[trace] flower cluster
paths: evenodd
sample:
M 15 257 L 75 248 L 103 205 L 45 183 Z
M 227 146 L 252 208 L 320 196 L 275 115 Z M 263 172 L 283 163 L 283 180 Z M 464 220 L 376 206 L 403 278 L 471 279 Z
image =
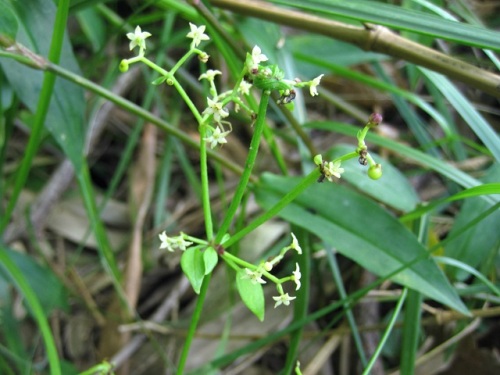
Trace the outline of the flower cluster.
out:
M 176 248 L 177 249 L 184 251 L 194 243 L 184 239 L 188 236 L 181 232 L 179 236 L 171 237 L 167 236 L 165 231 L 159 234 L 159 238 L 161 242 L 160 249 L 165 249 L 170 252 L 174 252 Z
M 270 272 L 284 257 L 289 250 L 295 250 L 300 255 L 302 254 L 302 250 L 294 234 L 291 232 L 292 242 L 289 246 L 284 247 L 277 256 L 270 260 L 261 263 L 253 269 L 245 268 L 245 274 L 243 278 L 250 279 L 253 284 L 265 284 L 266 282 L 263 278 L 263 276 L 276 283 L 276 285 L 279 295 L 277 296 L 273 296 L 275 303 L 275 308 L 283 304 L 283 305 L 288 306 L 296 297 L 291 296 L 283 291 L 282 283 L 288 281 L 292 281 L 297 285 L 295 290 L 299 290 L 301 286 L 301 274 L 299 265 L 297 262 L 291 276 L 278 279 L 271 275 Z
M 303 82 L 297 78 L 293 80 L 285 79 L 283 71 L 276 65 L 263 65 L 259 64 L 268 60 L 267 56 L 262 53 L 260 47 L 255 46 L 250 54 L 248 52 L 245 64 L 248 74 L 247 79 L 251 81 L 255 87 L 265 90 L 278 90 L 280 97 L 277 103 L 285 105 L 290 104 L 295 98 L 297 93 L 295 88 L 309 87 L 310 95 L 314 97 L 318 95 L 317 89 L 324 74 L 322 74 L 310 81 Z
M 320 175 L 318 182 L 322 182 L 326 179 L 331 182 L 333 182 L 333 177 L 340 178 L 342 173 L 345 171 L 341 166 L 341 162 L 353 158 L 358 157 L 358 162 L 364 166 L 369 165 L 368 174 L 369 178 L 376 180 L 382 177 L 382 164 L 376 163 L 368 151 L 368 148 L 365 142 L 365 138 L 369 130 L 370 129 L 375 127 L 382 122 L 382 116 L 377 113 L 370 114 L 370 116 L 364 128 L 358 132 L 357 136 L 358 142 L 358 146 L 356 150 L 332 161 L 324 161 L 322 155 L 316 155 L 313 160 L 315 164 L 319 167 Z
M 324 161 L 321 155 L 317 155 L 313 158 L 315 163 L 320 169 L 321 176 L 318 182 L 322 182 L 326 178 L 328 181 L 333 182 L 333 177 L 341 178 L 341 174 L 345 172 L 344 168 L 341 168 L 341 160 L 331 161 Z

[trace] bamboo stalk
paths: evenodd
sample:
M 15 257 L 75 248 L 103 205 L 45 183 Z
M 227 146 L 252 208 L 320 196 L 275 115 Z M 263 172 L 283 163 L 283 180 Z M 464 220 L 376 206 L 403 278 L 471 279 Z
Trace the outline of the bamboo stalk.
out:
M 330 37 L 358 46 L 364 50 L 378 52 L 422 66 L 443 74 L 494 96 L 500 99 L 500 76 L 437 51 L 402 37 L 383 26 L 368 24 L 363 28 L 350 25 L 309 14 L 279 7 L 263 1 L 255 0 L 211 0 L 212 5 L 247 16 L 251 16 Z

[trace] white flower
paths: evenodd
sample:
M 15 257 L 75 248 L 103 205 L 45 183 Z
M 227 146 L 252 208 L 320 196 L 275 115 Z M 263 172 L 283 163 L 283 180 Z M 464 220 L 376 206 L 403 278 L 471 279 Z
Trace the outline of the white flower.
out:
M 296 237 L 292 231 L 291 235 L 293 240 L 292 241 L 292 245 L 291 243 L 290 248 L 296 250 L 300 256 L 301 254 L 302 256 L 302 250 L 300 246 Z
M 252 86 L 253 85 L 243 79 L 240 83 L 240 84 L 237 91 L 241 94 L 243 95 L 247 95 L 251 92 L 249 91 Z
M 161 242 L 160 247 L 160 249 L 167 249 L 167 251 L 174 252 L 174 248 L 172 247 L 172 243 L 171 238 L 168 237 L 165 231 L 159 234 L 159 238 Z
M 321 74 L 321 75 L 313 79 L 310 83 L 310 95 L 314 97 L 314 96 L 318 95 L 317 88 L 317 87 L 320 83 L 321 79 L 324 75 L 325 74 Z
M 205 71 L 207 72 L 203 74 L 197 79 L 199 80 L 203 79 L 207 79 L 209 81 L 213 82 L 216 75 L 220 75 L 223 73 L 221 72 L 222 71 L 209 69 L 209 70 Z
M 262 52 L 260 48 L 257 45 L 253 47 L 252 54 L 252 59 L 253 63 L 257 65 L 261 62 L 267 61 L 268 60 L 267 56 L 261 53 Z
M 189 23 L 191 31 L 186 35 L 188 38 L 192 38 L 193 40 L 192 44 L 196 47 L 204 40 L 208 40 L 210 39 L 208 35 L 204 34 L 204 33 L 206 26 L 202 25 L 199 27 L 191 23 Z
M 227 117 L 230 114 L 222 108 L 222 103 L 215 101 L 217 100 L 212 100 L 209 98 L 207 98 L 208 107 L 203 111 L 204 116 L 205 115 L 209 114 L 207 115 L 213 114 L 214 119 L 216 122 L 220 122 L 221 118 Z
M 210 147 L 213 149 L 219 144 L 223 144 L 227 143 L 226 136 L 231 132 L 230 130 L 226 131 L 223 131 L 220 126 L 217 126 L 210 136 L 203 139 L 207 142 L 210 143 Z
M 284 293 L 286 294 L 282 294 L 279 296 L 274 296 L 272 297 L 276 302 L 274 307 L 276 308 L 282 304 L 286 306 L 290 305 L 290 301 L 295 299 L 297 297 L 290 297 L 288 293 Z
M 174 245 L 182 251 L 185 251 L 189 246 L 193 244 L 192 242 L 184 240 L 182 231 L 181 234 L 181 235 L 172 238 L 172 241 Z
M 298 263 L 296 263 L 296 267 L 295 271 L 292 272 L 293 274 L 292 278 L 293 280 L 296 284 L 296 290 L 299 290 L 301 286 L 301 281 L 300 283 L 301 275 L 300 269 Z
M 160 232 L 159 237 L 161 242 L 160 247 L 160 249 L 166 249 L 167 251 L 174 252 L 176 248 L 181 249 L 179 250 L 185 251 L 189 246 L 193 244 L 192 242 L 184 240 L 182 232 L 180 236 L 174 237 L 168 237 L 165 231 L 161 233 Z
M 137 26 L 134 33 L 128 33 L 126 34 L 127 38 L 131 40 L 131 41 L 129 46 L 131 51 L 133 49 L 137 46 L 139 46 L 141 52 L 146 49 L 145 39 L 151 36 L 152 34 L 146 31 L 142 32 L 140 26 Z
M 342 173 L 344 173 L 344 168 L 340 167 L 341 163 L 340 161 L 332 162 L 331 160 L 323 170 L 323 172 L 325 176 L 329 181 L 333 182 L 333 178 L 332 177 L 340 178 Z
M 254 284 L 261 283 L 259 284 L 264 284 L 267 282 L 266 281 L 262 279 L 262 273 L 257 270 L 258 271 L 253 271 L 247 268 L 245 268 L 246 275 L 242 276 L 242 278 L 247 279 L 247 278 L 250 279 L 251 283 Z
M 250 56 L 247 53 L 247 61 L 246 59 L 247 68 L 251 71 L 257 69 L 260 63 L 268 60 L 267 56 L 263 54 L 262 53 L 261 48 L 256 45 L 254 47 Z

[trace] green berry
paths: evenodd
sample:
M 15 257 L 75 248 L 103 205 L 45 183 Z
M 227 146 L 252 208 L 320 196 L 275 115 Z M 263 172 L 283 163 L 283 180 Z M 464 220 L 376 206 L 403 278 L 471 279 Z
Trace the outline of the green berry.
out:
M 368 170 L 368 175 L 370 179 L 376 180 L 380 179 L 382 176 L 382 168 L 381 164 L 373 164 Z
M 126 61 L 125 59 L 121 61 L 119 65 L 119 70 L 122 72 L 127 72 L 129 68 L 129 64 L 127 60 Z

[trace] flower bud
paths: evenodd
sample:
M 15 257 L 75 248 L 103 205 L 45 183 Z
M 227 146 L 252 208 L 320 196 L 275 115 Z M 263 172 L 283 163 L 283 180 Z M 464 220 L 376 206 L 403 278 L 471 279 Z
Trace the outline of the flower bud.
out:
M 372 128 L 375 127 L 381 123 L 383 119 L 382 115 L 378 113 L 372 113 L 369 118 L 368 121 L 367 126 Z
M 208 62 L 210 56 L 207 53 L 203 52 L 202 53 L 198 55 L 198 58 L 201 62 L 206 63 Z
M 322 165 L 323 161 L 322 156 L 323 155 L 319 154 L 315 156 L 313 160 L 315 164 L 315 165 L 319 166 Z
M 127 60 L 123 59 L 120 63 L 119 66 L 119 70 L 122 72 L 127 72 L 129 68 L 129 64 Z
M 273 264 L 270 262 L 265 262 L 264 265 L 264 269 L 268 272 L 270 272 L 273 268 Z
M 382 165 L 377 163 L 369 167 L 368 171 L 368 175 L 370 179 L 376 180 L 380 179 L 382 175 Z

